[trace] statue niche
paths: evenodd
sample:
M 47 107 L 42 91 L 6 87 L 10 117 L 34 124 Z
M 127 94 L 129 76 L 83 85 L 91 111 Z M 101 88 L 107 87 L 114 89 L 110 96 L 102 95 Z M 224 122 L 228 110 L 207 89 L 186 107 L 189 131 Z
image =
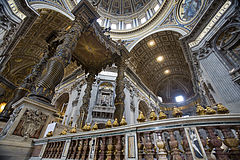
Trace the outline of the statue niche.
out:
M 104 82 L 100 84 L 99 89 L 97 100 L 97 105 L 104 106 L 112 106 L 113 102 L 113 86 L 112 84 L 107 82 Z

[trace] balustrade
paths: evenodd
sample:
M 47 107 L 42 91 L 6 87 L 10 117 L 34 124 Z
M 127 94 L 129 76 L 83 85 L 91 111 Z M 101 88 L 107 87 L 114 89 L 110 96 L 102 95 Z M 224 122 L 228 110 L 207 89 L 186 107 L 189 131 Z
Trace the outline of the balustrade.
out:
M 45 150 L 42 157 L 44 158 L 59 159 L 60 159 L 62 154 L 65 143 L 64 141 L 57 141 L 55 142 L 51 142 L 47 143 Z
M 230 115 L 215 115 L 199 116 L 184 118 L 185 117 L 144 122 L 134 125 L 117 127 L 99 130 L 81 132 L 81 133 L 62 135 L 58 137 L 51 137 L 34 141 L 36 145 L 41 142 L 46 141 L 47 143 L 46 147 L 43 147 L 44 151 L 41 158 L 56 159 L 64 158 L 62 153 L 67 153 L 64 159 L 81 159 L 108 160 L 137 159 L 142 160 L 140 159 L 153 160 L 151 159 L 165 160 L 169 159 L 176 160 L 206 159 L 210 160 L 214 159 L 223 160 L 236 160 L 240 158 L 239 142 L 240 114 Z M 63 137 L 67 141 L 62 141 Z

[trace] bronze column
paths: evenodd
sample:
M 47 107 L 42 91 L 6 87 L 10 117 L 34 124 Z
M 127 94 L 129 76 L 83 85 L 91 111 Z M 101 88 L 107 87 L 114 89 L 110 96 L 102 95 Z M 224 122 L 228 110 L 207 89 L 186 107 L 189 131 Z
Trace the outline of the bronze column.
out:
M 124 84 L 124 72 L 126 67 L 125 62 L 123 57 L 119 57 L 116 62 L 116 63 L 118 70 L 118 75 L 116 81 L 116 92 L 115 105 L 116 109 L 114 115 L 114 119 L 117 118 L 119 122 L 120 121 L 121 121 L 123 115 L 124 109 L 124 101 L 125 97 L 124 90 L 125 85 Z
M 41 76 L 42 72 L 46 65 L 48 61 L 53 55 L 59 42 L 57 41 L 51 41 L 45 40 L 49 43 L 48 48 L 44 53 L 43 57 L 40 60 L 37 64 L 35 64 L 30 74 L 25 78 L 23 82 L 14 92 L 14 96 L 7 104 L 3 111 L 0 115 L 0 120 L 3 121 L 8 121 L 8 120 L 14 109 L 12 106 L 13 104 L 22 98 L 28 95 L 36 82 L 37 79 Z
M 76 17 L 75 21 L 73 23 L 72 27 L 64 34 L 60 38 L 62 42 L 57 48 L 55 53 L 53 57 L 48 61 L 47 66 L 47 71 L 38 82 L 35 87 L 30 96 L 31 98 L 42 101 L 47 103 L 51 103 L 52 97 L 53 99 L 54 91 L 55 87 L 60 83 L 64 75 L 64 68 L 70 63 L 71 59 L 71 54 L 74 50 L 80 37 L 84 27 L 82 24 L 84 23 L 82 19 L 80 17 Z
M 88 114 L 89 104 L 91 96 L 92 85 L 95 79 L 95 74 L 92 72 L 91 71 L 86 79 L 87 83 L 87 86 L 84 92 L 85 93 L 83 97 L 83 101 L 82 105 L 80 109 L 80 119 L 81 117 L 80 124 L 80 128 L 82 128 L 85 124 Z

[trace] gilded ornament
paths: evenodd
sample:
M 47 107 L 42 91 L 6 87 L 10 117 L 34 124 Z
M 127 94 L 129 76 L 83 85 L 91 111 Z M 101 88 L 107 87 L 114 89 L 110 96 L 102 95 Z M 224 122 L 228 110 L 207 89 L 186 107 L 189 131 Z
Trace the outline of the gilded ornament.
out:
M 76 133 L 77 132 L 76 127 L 75 125 L 70 131 L 70 133 Z
M 95 122 L 94 127 L 93 125 L 92 130 L 97 130 L 98 128 L 97 122 Z
M 125 117 L 123 116 L 121 121 L 120 124 L 121 126 L 126 125 L 127 125 L 127 123 Z
M 161 110 L 160 109 L 159 116 L 159 120 L 164 119 L 168 118 L 167 117 L 167 115 Z
M 146 119 L 141 111 L 137 119 L 138 122 L 144 122 Z
M 117 118 L 115 118 L 115 121 L 113 123 L 113 127 L 115 127 L 119 126 L 119 124 L 117 120 Z
M 153 109 L 150 113 L 150 120 L 153 120 L 151 121 L 156 120 L 157 120 L 157 116 L 154 110 Z
M 66 128 L 59 134 L 62 135 L 66 135 L 67 133 L 67 129 Z
M 198 103 L 197 104 L 197 110 L 196 111 L 197 115 L 205 115 L 206 114 L 206 110 Z
M 88 127 L 86 123 L 82 129 L 83 131 L 87 131 Z
M 48 137 L 52 137 L 53 136 L 53 132 L 51 131 L 49 131 L 46 136 Z
M 207 106 L 205 110 L 206 110 L 206 113 L 207 115 L 216 114 L 216 111 L 209 106 Z
M 172 115 L 175 117 L 182 117 L 182 113 L 183 114 L 181 110 L 175 106 L 173 108 Z
M 219 103 L 218 105 L 217 103 L 217 113 L 220 114 L 225 114 L 229 113 L 229 110 L 223 105 L 221 104 L 223 103 Z
M 111 128 L 112 126 L 111 120 L 109 119 L 105 125 L 106 128 Z

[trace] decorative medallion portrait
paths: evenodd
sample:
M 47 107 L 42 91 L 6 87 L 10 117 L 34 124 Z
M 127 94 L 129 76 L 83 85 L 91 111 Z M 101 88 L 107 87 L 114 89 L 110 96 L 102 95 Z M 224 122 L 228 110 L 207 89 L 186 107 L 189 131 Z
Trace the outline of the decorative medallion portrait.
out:
M 179 11 L 179 17 L 182 21 L 186 21 L 184 22 L 190 21 L 197 15 L 201 8 L 202 4 L 202 1 L 204 0 L 182 0 L 181 4 L 180 2 Z

